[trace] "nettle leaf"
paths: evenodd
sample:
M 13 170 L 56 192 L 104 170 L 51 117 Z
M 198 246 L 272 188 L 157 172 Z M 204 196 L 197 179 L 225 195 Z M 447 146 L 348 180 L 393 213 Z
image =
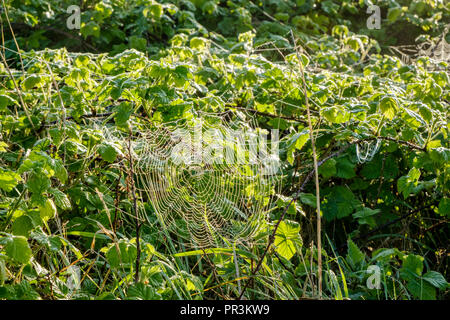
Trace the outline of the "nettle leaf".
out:
M 356 245 L 351 239 L 348 239 L 347 245 L 348 245 L 347 257 L 346 258 L 347 262 L 352 266 L 352 268 L 362 267 L 365 263 L 365 255 Z
M 407 284 L 407 288 L 414 297 L 421 300 L 436 300 L 436 289 L 429 283 L 423 279 L 421 278 L 416 278 L 418 279 L 413 279 L 409 280 Z
M 342 157 L 338 159 L 337 158 L 336 169 L 336 176 L 341 178 L 350 179 L 356 176 L 354 169 L 355 167 L 355 163 L 353 163 L 347 158 L 349 157 Z
M 203 38 L 197 37 L 195 37 L 190 40 L 190 47 L 197 50 L 202 51 L 208 46 L 208 40 Z
M 396 114 L 398 107 L 397 101 L 392 97 L 386 96 L 381 99 L 381 100 L 379 104 L 380 110 L 384 115 L 387 119 L 392 120 Z
M 378 209 L 373 209 L 365 207 L 360 210 L 356 212 L 352 215 L 355 219 L 357 219 L 359 224 L 366 224 L 372 227 L 376 227 L 376 222 L 373 216 L 379 213 L 381 211 Z
M 135 36 L 131 36 L 129 39 L 129 44 L 131 49 L 132 48 L 141 51 L 145 52 L 147 47 L 147 40 L 143 38 Z
M 9 106 L 14 105 L 18 105 L 17 101 L 11 97 L 7 95 L 1 94 L 0 95 L 0 110 L 6 109 Z
M 40 84 L 42 80 L 41 76 L 37 75 L 31 75 L 26 78 L 23 83 L 23 86 L 25 90 L 28 90 L 32 89 Z
M 54 172 L 54 176 L 59 179 L 62 183 L 65 183 L 66 182 L 68 178 L 68 174 L 66 169 L 63 164 L 61 160 L 49 158 L 49 164 L 53 170 Z
M 310 133 L 302 131 L 304 132 L 297 133 L 292 136 L 287 147 L 287 160 L 292 166 L 293 164 L 295 151 L 298 150 L 302 149 L 304 145 L 305 145 L 309 138 L 309 134 Z
M 360 201 L 355 197 L 351 190 L 343 186 L 337 186 L 332 188 L 330 192 L 324 196 L 321 206 L 324 216 L 327 220 L 340 219 L 349 216 L 355 209 L 361 205 Z
M 338 124 L 346 122 L 350 120 L 351 114 L 347 112 L 344 108 L 335 106 L 331 106 L 333 107 L 327 107 L 323 108 L 321 112 L 322 112 L 323 115 L 329 122 Z
M 62 248 L 63 244 L 63 240 L 58 236 L 54 236 L 45 234 L 42 229 L 43 228 L 38 228 L 31 233 L 31 238 L 37 241 L 39 244 L 44 245 L 50 250 L 54 252 L 56 252 Z M 78 255 L 77 256 L 79 259 Z
M 385 179 L 391 179 L 397 177 L 399 172 L 399 168 L 395 159 L 392 155 L 385 156 L 385 155 L 378 153 L 369 163 L 365 164 L 361 171 L 362 176 L 369 179 L 374 179 L 379 178 L 382 173 Z M 384 161 L 384 166 L 382 165 Z
M 300 226 L 297 222 L 286 220 L 285 221 L 281 221 L 276 233 L 275 238 L 274 244 L 276 248 L 276 252 L 281 256 L 287 259 L 287 260 L 291 259 L 296 252 L 296 244 L 302 246 L 302 241 L 299 233 L 300 231 Z
M 23 264 L 27 264 L 30 260 L 32 256 L 32 253 L 27 241 L 27 239 L 23 236 L 9 236 L 6 240 L 5 248 L 4 248 L 7 256 L 15 261 Z

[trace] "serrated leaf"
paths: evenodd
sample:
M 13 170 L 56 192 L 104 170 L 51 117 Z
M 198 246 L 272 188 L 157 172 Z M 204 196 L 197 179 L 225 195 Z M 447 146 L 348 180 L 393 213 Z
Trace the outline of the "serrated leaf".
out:
M 365 261 L 365 255 L 356 245 L 351 239 L 348 239 L 347 245 L 348 245 L 347 257 L 346 258 L 347 262 L 354 268 L 360 267 L 360 266 L 364 265 Z

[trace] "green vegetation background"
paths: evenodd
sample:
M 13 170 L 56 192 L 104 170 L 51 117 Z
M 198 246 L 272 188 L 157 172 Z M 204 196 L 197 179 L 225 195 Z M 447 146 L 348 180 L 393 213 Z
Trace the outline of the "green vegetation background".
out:
M 252 279 L 243 296 L 258 299 L 297 299 L 318 297 L 314 183 L 308 182 L 299 198 L 291 205 L 256 276 L 251 274 L 269 241 L 270 231 L 312 168 L 312 153 L 306 122 L 305 103 L 297 63 L 304 64 L 319 160 L 321 203 L 323 219 L 324 299 L 448 299 L 449 175 L 448 114 L 450 97 L 449 62 L 441 58 L 450 44 L 450 4 L 445 1 L 406 1 L 264 0 L 196 1 L 116 0 L 104 1 L 4 0 L 1 13 L 0 114 L 0 299 L 236 299 L 250 275 Z M 104 125 L 125 133 L 145 130 L 149 120 L 159 122 L 191 117 L 193 110 L 217 112 L 246 110 L 255 116 L 261 129 L 281 129 L 282 194 L 277 193 L 264 230 L 251 242 L 237 245 L 238 275 L 231 247 L 191 250 L 179 234 L 162 234 L 150 203 L 139 198 L 137 205 L 145 211 L 146 221 L 140 229 L 139 279 L 135 282 L 137 246 L 133 212 L 133 174 L 129 169 L 127 150 L 107 139 L 89 120 L 95 118 Z M 68 5 L 81 6 L 81 30 L 69 30 L 66 25 Z M 372 3 L 381 6 L 381 30 L 367 30 L 368 8 Z M 361 161 L 363 148 L 373 149 L 377 140 L 381 146 L 372 159 Z M 299 62 L 294 52 L 291 31 L 304 51 Z M 367 281 L 380 274 L 380 289 L 367 287 Z

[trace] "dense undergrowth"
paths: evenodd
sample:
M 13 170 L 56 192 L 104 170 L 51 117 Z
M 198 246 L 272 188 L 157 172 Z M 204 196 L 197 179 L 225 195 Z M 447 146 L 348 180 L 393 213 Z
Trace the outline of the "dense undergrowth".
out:
M 143 0 L 81 1 L 82 22 L 80 31 L 66 29 L 67 7 L 80 1 L 24 0 L 3 2 L 0 83 L 0 299 L 233 299 L 239 297 L 246 280 L 251 279 L 243 297 L 259 299 L 285 299 L 318 298 L 318 287 L 314 180 L 305 180 L 314 169 L 299 64 L 304 66 L 319 166 L 323 237 L 323 297 L 329 299 L 448 299 L 449 173 L 448 117 L 450 96 L 449 62 L 437 54 L 449 43 L 450 5 L 440 1 L 378 1 L 382 15 L 381 30 L 368 30 L 366 26 L 368 1 L 299 0 L 295 1 L 165 1 Z M 273 194 L 274 204 L 264 221 L 266 228 L 252 240 L 233 246 L 195 250 L 179 235 L 163 232 L 149 200 L 133 192 L 140 185 L 130 167 L 129 149 L 105 134 L 104 127 L 134 137 L 154 123 L 192 118 L 198 110 L 256 119 L 260 128 L 281 130 L 281 191 Z M 304 186 L 276 231 L 275 239 L 256 274 L 252 274 L 271 238 L 270 233 L 300 186 Z M 417 50 L 409 60 L 396 55 L 403 47 L 426 43 L 426 51 Z M 135 208 L 145 212 L 137 247 Z M 379 289 L 367 285 L 375 275 L 380 279 Z M 294 48 L 297 44 L 301 49 L 300 62 Z

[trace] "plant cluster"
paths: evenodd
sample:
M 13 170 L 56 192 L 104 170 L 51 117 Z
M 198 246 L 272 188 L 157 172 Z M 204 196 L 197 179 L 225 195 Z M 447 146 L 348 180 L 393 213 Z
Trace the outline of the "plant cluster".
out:
M 4 0 L 1 15 L 0 80 L 0 299 L 228 299 L 242 296 L 259 299 L 298 299 L 318 296 L 318 257 L 315 222 L 316 198 L 312 173 L 314 169 L 306 108 L 309 101 L 319 167 L 321 212 L 323 223 L 323 297 L 333 299 L 448 299 L 448 256 L 450 203 L 449 126 L 450 81 L 448 60 L 417 54 L 407 62 L 391 53 L 390 47 L 427 42 L 432 48 L 450 46 L 449 31 L 450 4 L 440 1 L 377 1 L 383 17 L 381 30 L 366 29 L 366 8 L 375 1 L 293 0 L 168 1 L 142 0 L 81 1 L 81 30 L 66 29 L 67 7 L 80 1 L 40 0 Z M 212 112 L 245 123 L 256 121 L 260 130 L 280 130 L 280 190 L 272 190 L 273 204 L 261 222 L 265 227 L 250 241 L 202 249 L 189 247 L 182 233 L 172 233 L 161 227 L 150 199 L 138 191 L 143 187 L 135 172 L 136 156 L 129 148 L 131 141 L 156 124 L 192 119 L 199 112 Z M 379 288 L 366 285 L 379 275 Z M 303 74 L 306 84 L 306 98 L 301 83 Z

